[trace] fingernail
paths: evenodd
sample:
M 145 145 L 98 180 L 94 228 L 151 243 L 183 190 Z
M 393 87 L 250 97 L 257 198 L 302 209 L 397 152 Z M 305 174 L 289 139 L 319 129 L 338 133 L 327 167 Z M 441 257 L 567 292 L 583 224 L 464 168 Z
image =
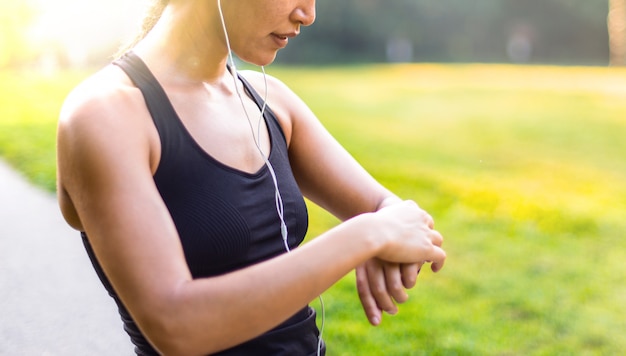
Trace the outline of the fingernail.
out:
M 381 320 L 377 317 L 372 317 L 370 321 L 373 325 L 379 325 L 380 321 Z

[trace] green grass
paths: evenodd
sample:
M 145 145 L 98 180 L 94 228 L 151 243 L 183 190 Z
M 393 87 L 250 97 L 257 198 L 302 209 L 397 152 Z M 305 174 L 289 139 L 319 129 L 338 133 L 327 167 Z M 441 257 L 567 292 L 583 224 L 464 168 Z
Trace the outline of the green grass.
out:
M 66 73 L 50 76 L 42 76 L 29 71 L 15 72 L 0 72 L 0 155 L 17 169 L 21 171 L 34 183 L 52 192 L 55 188 L 55 179 L 56 166 L 55 155 L 56 123 L 63 100 L 69 92 L 85 75 L 80 73 Z
M 398 65 L 331 68 L 270 68 L 269 73 L 286 81 L 314 110 L 328 128 L 376 178 L 403 197 L 414 199 L 434 216 L 449 256 L 445 269 L 437 275 L 425 270 L 399 315 L 386 317 L 379 328 L 369 327 L 358 304 L 353 275 L 348 276 L 325 294 L 327 321 L 324 335 L 332 355 L 614 355 L 626 350 L 626 246 L 622 240 L 626 226 L 626 70 L 599 68 L 521 67 L 489 65 Z M 54 126 L 61 99 L 77 81 L 77 74 L 45 79 L 19 78 L 9 73 L 0 74 L 0 95 L 11 100 L 0 106 L 0 153 L 40 185 L 54 189 Z M 336 224 L 336 220 L 312 205 L 310 237 Z

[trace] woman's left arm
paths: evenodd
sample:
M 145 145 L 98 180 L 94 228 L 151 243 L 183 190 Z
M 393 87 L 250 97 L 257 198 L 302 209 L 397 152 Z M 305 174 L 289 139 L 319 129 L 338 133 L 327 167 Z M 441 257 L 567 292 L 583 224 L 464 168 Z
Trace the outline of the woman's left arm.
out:
M 280 122 L 288 142 L 291 165 L 295 177 L 304 195 L 309 199 L 343 221 L 363 213 L 370 212 L 403 201 L 373 178 L 329 133 L 306 104 L 294 93 L 277 79 L 268 76 L 268 101 Z M 375 259 L 365 263 L 356 269 L 358 293 L 366 315 L 372 325 L 378 325 L 381 321 L 383 311 L 394 315 L 397 311 L 396 303 L 401 303 L 407 300 L 408 296 L 405 289 L 414 287 L 421 265 L 398 265 Z M 262 78 L 253 76 L 253 84 L 259 89 Z M 432 228 L 432 218 L 424 211 L 423 217 Z

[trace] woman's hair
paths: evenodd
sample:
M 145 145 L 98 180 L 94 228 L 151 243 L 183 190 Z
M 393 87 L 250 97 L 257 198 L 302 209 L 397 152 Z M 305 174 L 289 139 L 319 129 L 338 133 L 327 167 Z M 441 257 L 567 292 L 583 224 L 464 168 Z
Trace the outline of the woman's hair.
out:
M 159 20 L 162 15 L 165 8 L 168 4 L 170 0 L 150 0 L 145 14 L 139 30 L 137 34 L 127 43 L 121 46 L 117 53 L 115 55 L 116 58 L 122 55 L 131 49 L 139 42 L 149 33 Z

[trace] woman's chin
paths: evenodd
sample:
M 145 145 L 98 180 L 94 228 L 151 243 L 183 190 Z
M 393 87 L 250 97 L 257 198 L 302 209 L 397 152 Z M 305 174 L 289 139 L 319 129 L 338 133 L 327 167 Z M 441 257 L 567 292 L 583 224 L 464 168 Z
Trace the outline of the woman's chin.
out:
M 273 52 L 262 56 L 256 55 L 258 56 L 238 56 L 240 60 L 241 60 L 249 64 L 255 65 L 258 66 L 267 66 L 273 63 L 275 60 L 277 53 L 277 51 L 273 51 Z

